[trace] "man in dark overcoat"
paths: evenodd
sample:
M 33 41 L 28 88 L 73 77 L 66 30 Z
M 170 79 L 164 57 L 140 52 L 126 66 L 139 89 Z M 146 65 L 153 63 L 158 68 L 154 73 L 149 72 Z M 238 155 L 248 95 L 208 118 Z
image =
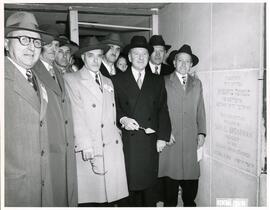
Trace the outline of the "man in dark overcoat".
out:
M 164 63 L 163 64 L 166 54 L 171 47 L 171 45 L 167 45 L 161 35 L 154 35 L 150 38 L 149 42 L 149 46 L 150 44 L 153 48 L 153 52 L 150 55 L 149 63 L 148 64 L 146 68 L 148 70 L 155 74 L 160 75 L 162 76 L 171 74 L 174 70 L 174 68 Z
M 130 195 L 123 203 L 124 206 L 138 207 L 141 206 L 156 206 L 155 187 L 157 181 L 158 169 L 158 154 L 162 151 L 170 137 L 171 129 L 171 125 L 167 105 L 167 96 L 163 78 L 153 74 L 149 71 L 145 70 L 149 57 L 153 49 L 147 42 L 144 36 L 134 36 L 127 48 L 129 52 L 128 57 L 132 65 L 124 72 L 116 76 L 114 80 L 117 114 L 117 119 L 120 123 L 122 128 L 122 136 L 129 191 Z M 147 134 L 143 128 L 150 128 L 154 130 L 154 133 Z

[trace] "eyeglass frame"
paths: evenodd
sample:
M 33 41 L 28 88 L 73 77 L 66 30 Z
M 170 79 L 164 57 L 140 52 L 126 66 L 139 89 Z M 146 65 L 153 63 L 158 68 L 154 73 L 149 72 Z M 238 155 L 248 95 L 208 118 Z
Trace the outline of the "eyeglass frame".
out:
M 8 36 L 4 38 L 11 39 L 18 39 L 21 45 L 24 46 L 29 46 L 32 39 L 33 41 L 33 43 L 34 47 L 39 49 L 43 47 L 45 44 L 44 40 L 43 42 L 42 39 L 38 38 L 31 37 L 27 36 L 17 36 L 11 37 L 13 36 Z M 28 44 L 23 44 L 21 40 L 23 38 L 27 38 L 28 40 Z M 37 47 L 35 43 L 36 40 L 40 41 L 40 47 Z
M 90 160 L 91 166 L 93 167 L 91 167 L 94 174 L 99 175 L 103 175 L 104 176 L 108 171 L 103 172 L 99 172 L 95 171 L 95 166 L 92 162 L 91 160 Z M 92 158 L 91 159 L 94 159 L 96 157 L 102 157 L 102 158 L 105 156 L 101 155 L 96 155 Z

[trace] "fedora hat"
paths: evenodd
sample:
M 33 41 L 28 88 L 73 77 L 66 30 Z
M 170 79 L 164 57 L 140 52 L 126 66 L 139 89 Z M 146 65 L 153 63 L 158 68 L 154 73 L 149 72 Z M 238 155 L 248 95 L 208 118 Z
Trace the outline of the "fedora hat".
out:
M 164 46 L 166 51 L 168 51 L 171 47 L 171 45 L 166 45 L 164 39 L 163 41 L 163 37 L 160 35 L 154 35 L 150 38 L 149 43 L 152 47 L 153 46 L 160 45 L 160 46 Z
M 111 44 L 120 46 L 122 48 L 124 45 L 120 38 L 120 35 L 117 33 L 111 33 L 109 34 L 108 34 L 102 42 L 104 44 Z
M 55 40 L 60 42 L 59 36 L 59 32 L 57 28 L 54 25 L 50 24 L 42 24 L 44 25 L 40 25 L 40 29 L 46 32 L 46 34 L 42 36 L 43 41 L 47 44 L 51 43 L 54 39 Z
M 175 55 L 176 55 L 180 53 L 185 53 L 189 54 L 192 58 L 192 61 L 193 65 L 191 66 L 194 66 L 198 64 L 199 60 L 199 58 L 195 55 L 193 54 L 190 46 L 186 44 L 184 44 L 177 52 Z
M 9 33 L 13 31 L 21 30 L 25 30 L 39 33 L 42 35 L 47 34 L 45 35 L 51 36 L 46 32 L 39 28 L 39 26 L 35 17 L 32 13 L 21 11 L 20 12 L 16 12 L 9 16 L 6 21 L 5 28 L 5 36 Z
M 148 50 L 150 56 L 153 51 L 153 47 L 147 43 L 147 41 L 145 37 L 143 36 L 133 36 L 129 45 L 126 46 L 125 51 L 125 52 L 129 52 L 131 49 L 136 48 L 144 48 Z
M 74 42 L 70 40 L 65 36 L 61 35 L 63 36 L 59 36 L 59 44 L 60 48 L 62 46 L 66 46 L 70 48 L 71 54 L 72 56 L 78 49 L 79 51 L 79 46 Z
M 109 48 L 109 46 L 102 43 L 98 41 L 99 40 L 95 37 L 88 37 L 83 39 L 80 45 L 81 46 L 77 52 L 76 51 L 75 56 L 79 57 L 82 54 L 88 51 L 95 50 L 95 49 L 99 49 L 103 50 L 103 53 L 107 52 L 107 51 Z
M 174 66 L 173 61 L 175 58 L 176 53 L 177 55 L 177 50 L 173 50 L 173 52 L 172 50 L 166 60 L 167 64 L 171 66 Z

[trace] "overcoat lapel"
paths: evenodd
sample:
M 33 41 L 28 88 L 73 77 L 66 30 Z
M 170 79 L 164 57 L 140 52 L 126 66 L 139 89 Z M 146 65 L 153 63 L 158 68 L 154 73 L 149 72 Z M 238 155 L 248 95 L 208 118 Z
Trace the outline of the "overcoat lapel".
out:
M 50 74 L 47 70 L 43 63 L 39 60 L 35 66 L 34 65 L 34 70 L 40 79 L 44 84 L 47 87 L 54 91 L 57 95 L 61 96 L 61 91 L 59 86 L 56 81 L 52 78 Z
M 89 72 L 88 71 L 90 70 L 88 70 L 83 67 L 80 71 L 81 75 L 82 83 L 96 99 L 102 103 L 102 93 L 98 85 L 91 76 Z M 102 86 L 101 84 L 103 92 L 103 83 Z
M 38 111 L 39 111 L 40 107 L 39 98 L 37 97 L 37 93 L 34 89 L 23 76 L 14 66 L 14 91 L 16 92 L 28 102 Z
M 190 75 L 188 75 L 187 80 L 186 91 L 186 93 L 187 95 L 189 91 L 192 90 L 195 84 L 194 83 L 194 78 Z
M 37 76 L 36 78 L 37 83 L 38 87 L 38 90 L 40 98 L 40 120 L 43 120 L 46 114 L 48 101 L 48 97 L 47 92 L 45 87 L 41 82 Z

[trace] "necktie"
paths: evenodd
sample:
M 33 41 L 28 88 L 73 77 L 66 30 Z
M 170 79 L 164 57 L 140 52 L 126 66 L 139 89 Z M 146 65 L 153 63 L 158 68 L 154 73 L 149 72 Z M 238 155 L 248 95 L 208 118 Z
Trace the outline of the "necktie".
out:
M 159 75 L 157 74 L 159 74 L 158 70 L 158 66 L 156 64 L 155 69 L 155 74 Z
M 97 84 L 98 84 L 101 91 L 102 91 L 100 79 L 99 74 L 99 73 L 98 71 L 95 75 L 95 80 Z
M 186 85 L 187 77 L 186 76 L 182 76 L 183 83 L 184 87 Z
M 56 79 L 55 73 L 53 67 L 51 65 L 49 68 L 49 72 L 54 80 Z
M 137 81 L 136 81 L 139 88 L 140 90 L 142 86 L 142 75 L 140 71 L 139 73 L 139 77 L 138 75 Z
M 27 79 L 30 84 L 34 89 L 36 91 L 37 91 L 37 87 L 35 82 L 34 79 L 33 74 L 31 69 L 28 69 L 26 72 Z

